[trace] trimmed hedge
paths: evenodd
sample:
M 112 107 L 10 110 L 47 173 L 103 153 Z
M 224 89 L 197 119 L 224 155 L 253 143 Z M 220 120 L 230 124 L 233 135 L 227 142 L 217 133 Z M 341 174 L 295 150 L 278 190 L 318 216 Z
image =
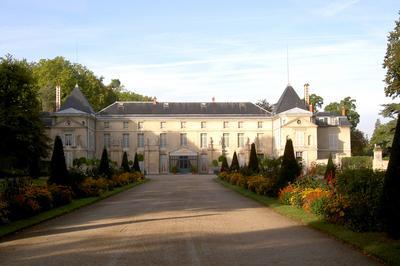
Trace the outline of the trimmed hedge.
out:
M 354 156 L 350 157 L 346 157 L 342 158 L 342 169 L 362 169 L 360 168 L 372 169 L 372 164 L 373 158 L 369 156 Z

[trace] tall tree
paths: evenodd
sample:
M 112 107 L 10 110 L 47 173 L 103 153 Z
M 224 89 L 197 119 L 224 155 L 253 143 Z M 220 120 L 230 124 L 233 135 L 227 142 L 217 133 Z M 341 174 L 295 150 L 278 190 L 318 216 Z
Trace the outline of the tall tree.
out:
M 27 170 L 32 174 L 37 175 L 38 160 L 47 156 L 49 148 L 48 142 L 49 140 L 45 133 L 44 126 L 40 116 L 40 104 L 38 100 L 36 83 L 32 75 L 31 66 L 24 60 L 20 61 L 14 59 L 10 54 L 5 57 L 0 59 L 0 156 L 0 176 L 10 174 L 10 171 L 19 170 Z
M 54 142 L 53 152 L 52 154 L 50 166 L 50 176 L 48 182 L 51 184 L 68 185 L 69 183 L 68 172 L 66 165 L 64 153 L 62 139 L 58 136 L 56 136 Z
M 234 152 L 230 168 L 230 171 L 236 172 L 240 170 L 240 166 L 238 160 L 238 158 L 235 150 Z
M 249 162 L 248 166 L 250 170 L 254 173 L 258 173 L 259 171 L 259 164 L 257 155 L 255 145 L 253 142 L 251 145 L 251 147 L 249 161 Z
M 221 155 L 220 158 L 221 160 L 220 161 L 222 162 L 220 172 L 228 172 L 230 170 L 229 167 L 227 160 L 227 158 L 223 155 Z
M 284 153 L 282 160 L 282 162 L 279 174 L 278 182 L 277 184 L 278 188 L 282 188 L 288 185 L 288 183 L 295 181 L 296 177 L 300 175 L 301 170 L 299 165 L 295 157 L 294 152 L 293 144 L 291 139 L 288 139 L 286 142 Z
M 397 119 L 395 119 L 383 124 L 376 124 L 373 134 L 370 141 L 371 148 L 372 148 L 376 145 L 378 145 L 382 148 L 383 156 L 387 156 L 390 152 L 392 145 L 392 143 L 394 136 Z
M 362 156 L 367 155 L 368 151 L 369 144 L 368 140 L 365 136 L 363 132 L 357 129 L 353 129 L 352 131 L 351 129 L 351 152 L 352 156 Z
M 336 168 L 334 162 L 333 164 L 332 155 L 331 153 L 329 156 L 327 165 L 326 170 L 324 176 L 324 178 L 330 181 L 335 178 L 336 174 Z
M 104 176 L 108 178 L 111 178 L 112 175 L 111 170 L 109 163 L 108 153 L 106 148 L 104 148 L 102 152 L 102 154 L 98 171 L 100 175 Z
M 260 99 L 262 100 L 258 100 L 256 103 L 256 105 L 270 112 L 274 111 L 273 110 L 272 105 L 265 99 Z
M 399 195 L 400 191 L 400 119 L 398 118 L 392 146 L 392 149 L 388 166 L 385 177 L 384 188 L 384 211 L 386 219 L 387 231 L 391 237 L 396 239 L 400 239 L 400 199 Z
M 389 33 L 386 54 L 384 60 L 383 66 L 386 71 L 386 75 L 385 80 L 386 86 L 384 90 L 386 95 L 386 96 L 394 98 L 400 96 L 400 19 L 395 21 L 395 25 L 394 30 Z
M 124 151 L 121 165 L 121 169 L 125 172 L 130 172 L 130 169 L 127 155 L 126 151 Z
M 322 107 L 323 103 L 323 98 L 320 96 L 315 94 L 311 94 L 309 97 L 310 104 L 311 104 L 313 108 L 313 112 L 315 113 Z

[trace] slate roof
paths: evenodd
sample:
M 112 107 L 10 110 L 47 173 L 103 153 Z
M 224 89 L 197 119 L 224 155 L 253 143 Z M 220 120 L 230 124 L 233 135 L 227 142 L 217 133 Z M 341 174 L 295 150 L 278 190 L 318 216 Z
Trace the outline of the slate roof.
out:
M 300 98 L 291 85 L 288 85 L 286 88 L 278 101 L 274 106 L 274 113 L 278 114 L 280 113 L 294 108 L 297 107 L 301 109 L 308 110 L 308 109 L 303 100 L 300 99 Z
M 345 116 L 338 115 L 334 113 L 330 112 L 317 112 L 317 113 L 313 115 L 317 118 L 326 117 L 338 117 L 339 125 L 337 126 L 352 126 L 347 117 Z M 332 126 L 321 120 L 317 119 L 316 120 L 316 124 L 320 126 Z
M 89 114 L 93 114 L 94 112 L 86 97 L 83 94 L 78 86 L 76 86 L 72 91 L 71 93 L 61 107 L 59 111 L 63 111 L 72 108 Z
M 272 114 L 250 102 L 174 102 L 159 102 L 155 103 L 151 102 L 116 102 L 97 113 L 100 115 L 159 115 L 163 116 L 184 115 L 193 115 L 216 116 L 232 115 L 247 116 L 270 116 Z

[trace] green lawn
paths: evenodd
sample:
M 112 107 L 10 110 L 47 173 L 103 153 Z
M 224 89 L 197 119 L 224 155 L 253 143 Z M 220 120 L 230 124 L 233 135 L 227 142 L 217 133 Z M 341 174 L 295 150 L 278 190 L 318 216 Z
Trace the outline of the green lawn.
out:
M 218 178 L 214 179 L 219 183 L 247 197 L 259 202 L 281 214 L 308 226 L 331 235 L 337 239 L 353 246 L 360 250 L 365 254 L 372 255 L 391 265 L 400 265 L 400 240 L 392 240 L 386 237 L 384 233 L 370 232 L 361 233 L 352 231 L 343 226 L 329 223 L 315 215 L 306 212 L 302 209 L 287 205 L 281 204 L 278 199 L 260 195 L 238 186 L 233 185 Z
M 146 178 L 145 180 L 127 185 L 122 187 L 116 188 L 111 191 L 107 191 L 103 193 L 97 197 L 93 197 L 78 199 L 73 200 L 72 202 L 66 205 L 56 208 L 44 212 L 29 218 L 16 221 L 6 225 L 0 226 L 0 237 L 5 236 L 20 230 L 34 225 L 42 222 L 62 215 L 73 211 L 84 206 L 86 206 L 129 189 L 144 183 L 148 181 Z

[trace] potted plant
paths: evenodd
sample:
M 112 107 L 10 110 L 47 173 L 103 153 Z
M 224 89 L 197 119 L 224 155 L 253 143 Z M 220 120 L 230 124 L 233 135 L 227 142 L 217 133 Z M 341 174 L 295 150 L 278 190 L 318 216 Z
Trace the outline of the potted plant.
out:
M 218 160 L 215 160 L 215 158 L 212 162 L 213 172 L 214 174 L 218 174 L 219 172 L 219 165 Z
M 195 166 L 191 166 L 191 172 L 192 174 L 196 174 L 198 171 L 197 167 Z
M 178 169 L 177 166 L 173 166 L 171 167 L 171 171 L 173 174 L 177 174 L 178 173 Z

